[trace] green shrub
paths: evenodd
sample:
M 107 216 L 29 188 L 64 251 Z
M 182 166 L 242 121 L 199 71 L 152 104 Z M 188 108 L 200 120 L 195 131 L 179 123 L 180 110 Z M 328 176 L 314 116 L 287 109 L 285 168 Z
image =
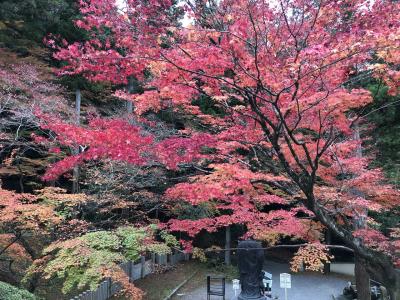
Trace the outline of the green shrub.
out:
M 39 299 L 37 298 L 32 294 L 27 291 L 16 287 L 4 282 L 0 282 L 0 300 L 35 300 Z
M 120 264 L 129 260 L 134 261 L 138 260 L 143 253 L 149 251 L 159 254 L 167 254 L 171 253 L 171 247 L 179 247 L 179 243 L 175 237 L 166 232 L 160 231 L 154 226 L 139 227 L 128 226 L 120 227 L 113 231 L 102 231 L 90 232 L 76 238 L 68 240 L 61 240 L 53 243 L 43 251 L 47 258 L 46 260 L 36 260 L 28 270 L 23 281 L 27 282 L 36 274 L 40 274 L 43 279 L 50 280 L 55 278 L 62 279 L 63 283 L 62 293 L 66 294 L 70 293 L 77 289 L 82 290 L 88 288 L 95 290 L 101 281 L 110 274 L 114 274 L 116 270 L 122 271 L 119 267 Z M 158 234 L 161 241 L 155 240 Z

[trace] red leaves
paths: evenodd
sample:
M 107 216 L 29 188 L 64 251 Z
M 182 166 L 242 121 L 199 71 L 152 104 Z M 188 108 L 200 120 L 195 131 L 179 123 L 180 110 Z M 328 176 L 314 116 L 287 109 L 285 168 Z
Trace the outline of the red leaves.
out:
M 44 181 L 48 181 L 55 180 L 62 175 L 68 171 L 72 170 L 75 166 L 79 165 L 82 161 L 82 157 L 77 155 L 78 156 L 70 156 L 63 159 L 49 166 L 45 174 L 42 178 Z
M 159 160 L 165 164 L 168 168 L 173 169 L 177 168 L 178 164 L 183 163 L 187 163 L 195 161 L 202 158 L 206 158 L 208 156 L 200 152 L 205 147 L 212 147 L 214 144 L 214 139 L 212 135 L 206 134 L 194 134 L 191 136 L 186 138 L 184 137 L 174 137 L 168 138 L 160 142 L 156 147 L 155 151 L 157 156 Z
M 138 165 L 143 165 L 148 160 L 143 156 L 148 153 L 154 139 L 150 135 L 145 136 L 141 129 L 131 125 L 122 120 L 114 120 L 94 119 L 90 121 L 87 128 L 74 125 L 63 122 L 55 118 L 44 115 L 40 115 L 42 122 L 42 128 L 50 130 L 57 134 L 57 142 L 64 146 L 68 146 L 74 149 L 79 149 L 80 153 L 66 158 L 52 165 L 47 171 L 44 177 L 45 180 L 53 180 L 82 162 L 94 159 L 108 158 L 119 161 L 124 161 Z
M 182 231 L 193 237 L 202 230 L 210 232 L 214 232 L 219 228 L 225 227 L 234 224 L 243 224 L 247 226 L 248 230 L 248 235 L 263 239 L 264 234 L 273 232 L 284 235 L 295 235 L 304 238 L 306 229 L 302 222 L 294 217 L 297 212 L 289 212 L 284 210 L 274 211 L 267 214 L 260 212 L 260 208 L 272 204 L 287 205 L 289 201 L 279 196 L 266 193 L 263 185 L 253 184 L 251 180 L 280 180 L 285 178 L 280 177 L 276 177 L 266 174 L 254 173 L 236 164 L 221 164 L 219 165 L 212 165 L 215 171 L 208 175 L 203 175 L 192 178 L 192 182 L 188 183 L 180 183 L 167 190 L 166 196 L 173 199 L 180 199 L 188 202 L 193 205 L 198 205 L 202 203 L 212 201 L 217 209 L 214 218 L 204 218 L 196 220 L 171 220 L 166 226 L 172 231 Z
M 287 201 L 267 190 L 265 183 L 269 181 L 279 182 L 285 179 L 259 172 L 252 172 L 249 168 L 272 169 L 266 165 L 278 162 L 303 191 L 312 190 L 305 198 L 313 199 L 333 215 L 337 214 L 351 218 L 364 214 L 367 209 L 387 208 L 398 204 L 399 194 L 392 186 L 380 184 L 383 177 L 380 171 L 368 169 L 369 159 L 358 155 L 361 140 L 354 137 L 354 112 L 372 101 L 370 93 L 362 89 L 346 88 L 360 73 L 372 69 L 389 84 L 392 92 L 397 90 L 398 72 L 392 69 L 398 62 L 399 3 L 377 0 L 367 9 L 364 0 L 347 1 L 345 7 L 341 1 L 322 1 L 290 0 L 275 6 L 263 1 L 244 2 L 239 0 L 220 1 L 214 19 L 200 20 L 188 28 L 175 28 L 171 16 L 171 1 L 152 1 L 130 0 L 122 13 L 117 10 L 114 0 L 81 1 L 82 18 L 76 25 L 88 31 L 91 40 L 61 47 L 55 56 L 69 64 L 61 70 L 61 74 L 83 74 L 89 79 L 125 83 L 127 76 L 134 75 L 145 84 L 146 92 L 141 95 L 130 96 L 123 93 L 117 94 L 134 102 L 137 114 L 169 108 L 176 112 L 190 114 L 212 133 L 169 138 L 158 142 L 142 132 L 140 128 L 106 121 L 106 126 L 91 124 L 86 128 L 62 124 L 49 124 L 47 128 L 56 132 L 60 143 L 71 147 L 84 146 L 86 150 L 75 157 L 60 163 L 56 170 L 66 169 L 83 160 L 106 158 L 126 161 L 140 165 L 151 159 L 157 159 L 170 169 L 177 169 L 179 164 L 200 161 L 205 165 L 214 161 L 212 173 L 197 176 L 168 190 L 166 195 L 174 200 L 181 199 L 195 205 L 211 201 L 218 211 L 215 219 L 187 220 L 174 220 L 169 223 L 170 230 L 187 231 L 192 237 L 202 229 L 212 231 L 235 222 L 246 224 L 253 235 L 266 231 L 301 236 L 304 228 L 296 216 L 297 210 L 259 213 L 265 205 L 285 205 Z M 210 97 L 223 116 L 206 115 L 192 103 L 198 95 Z M 382 65 L 371 65 L 372 54 L 385 61 Z M 143 77 L 144 70 L 150 71 L 151 76 Z M 213 148 L 208 155 L 204 151 L 206 147 Z
M 160 51 L 157 39 L 164 34 L 173 20 L 170 10 L 172 3 L 168 1 L 155 0 L 149 1 L 129 1 L 122 9 L 117 6 L 117 2 L 113 0 L 91 0 L 89 1 L 80 1 L 81 19 L 75 21 L 76 26 L 88 32 L 89 40 L 82 42 L 77 42 L 66 46 L 61 42 L 62 46 L 57 46 L 53 38 L 48 41 L 48 45 L 57 51 L 53 56 L 57 59 L 69 63 L 59 71 L 59 75 L 68 75 L 81 74 L 91 80 L 98 81 L 109 81 L 115 83 L 126 83 L 127 76 L 134 75 L 139 78 L 143 78 L 143 71 L 147 65 L 141 60 L 157 57 Z M 98 38 L 97 34 L 110 37 L 105 39 Z M 124 49 L 125 55 L 120 55 L 120 49 Z
M 394 254 L 394 252 L 400 250 L 394 248 L 394 245 L 392 245 L 388 238 L 378 231 L 373 229 L 359 229 L 354 232 L 353 233 L 354 237 L 360 238 L 367 246 L 376 250 L 390 254 Z
M 171 169 L 177 169 L 179 164 L 193 162 L 208 156 L 200 151 L 205 147 L 211 147 L 214 143 L 214 138 L 208 134 L 194 134 L 190 137 L 170 137 L 156 143 L 152 135 L 139 127 L 131 125 L 124 120 L 114 119 L 102 119 L 98 118 L 90 120 L 88 126 L 79 126 L 61 121 L 59 118 L 39 113 L 36 114 L 42 121 L 41 128 L 50 130 L 56 134 L 56 138 L 55 142 L 63 146 L 67 146 L 71 148 L 72 155 L 61 160 L 50 167 L 43 178 L 46 180 L 54 180 L 65 172 L 70 170 L 75 166 L 90 160 L 110 159 L 118 161 L 122 161 L 141 166 L 154 160 L 160 161 L 167 167 Z M 43 142 L 47 140 L 40 137 L 36 137 L 37 142 Z M 73 153 L 79 149 L 79 154 Z

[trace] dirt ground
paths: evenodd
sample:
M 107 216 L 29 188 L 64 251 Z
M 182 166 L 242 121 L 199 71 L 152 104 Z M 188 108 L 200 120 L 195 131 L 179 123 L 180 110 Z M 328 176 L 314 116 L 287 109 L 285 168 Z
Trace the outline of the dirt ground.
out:
M 177 264 L 173 270 L 166 272 L 162 274 L 151 274 L 144 278 L 134 282 L 135 285 L 141 289 L 146 293 L 144 300 L 161 300 L 164 298 L 175 288 L 182 282 L 190 276 L 197 270 L 202 269 L 202 265 L 194 261 L 190 261 L 178 264 Z

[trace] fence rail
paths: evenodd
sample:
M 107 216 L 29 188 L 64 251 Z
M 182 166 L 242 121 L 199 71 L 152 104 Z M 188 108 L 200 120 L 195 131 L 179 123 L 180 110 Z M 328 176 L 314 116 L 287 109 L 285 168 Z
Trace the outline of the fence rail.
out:
M 145 256 L 141 256 L 139 262 L 136 263 L 132 261 L 125 262 L 120 265 L 121 268 L 129 278 L 130 282 L 143 278 L 148 275 L 154 272 L 154 265 L 174 265 L 184 260 L 189 260 L 189 255 L 181 252 L 178 252 L 167 255 L 151 254 L 151 259 L 146 260 Z M 109 278 L 100 283 L 96 290 L 93 291 L 89 290 L 85 291 L 78 295 L 69 300 L 107 300 L 121 290 L 121 286 L 118 282 L 114 282 Z

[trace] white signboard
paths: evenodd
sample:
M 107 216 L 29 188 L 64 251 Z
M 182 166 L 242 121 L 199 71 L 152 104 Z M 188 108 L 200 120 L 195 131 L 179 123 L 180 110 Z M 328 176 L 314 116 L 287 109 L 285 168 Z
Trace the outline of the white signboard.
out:
M 287 273 L 281 273 L 280 276 L 280 287 L 286 289 L 291 288 L 291 275 Z
M 232 282 L 234 293 L 236 297 L 237 295 L 237 294 L 240 289 L 240 280 L 236 279 L 233 279 Z
M 236 279 L 233 279 L 232 282 L 234 291 L 235 290 L 239 290 L 240 288 L 240 280 Z

